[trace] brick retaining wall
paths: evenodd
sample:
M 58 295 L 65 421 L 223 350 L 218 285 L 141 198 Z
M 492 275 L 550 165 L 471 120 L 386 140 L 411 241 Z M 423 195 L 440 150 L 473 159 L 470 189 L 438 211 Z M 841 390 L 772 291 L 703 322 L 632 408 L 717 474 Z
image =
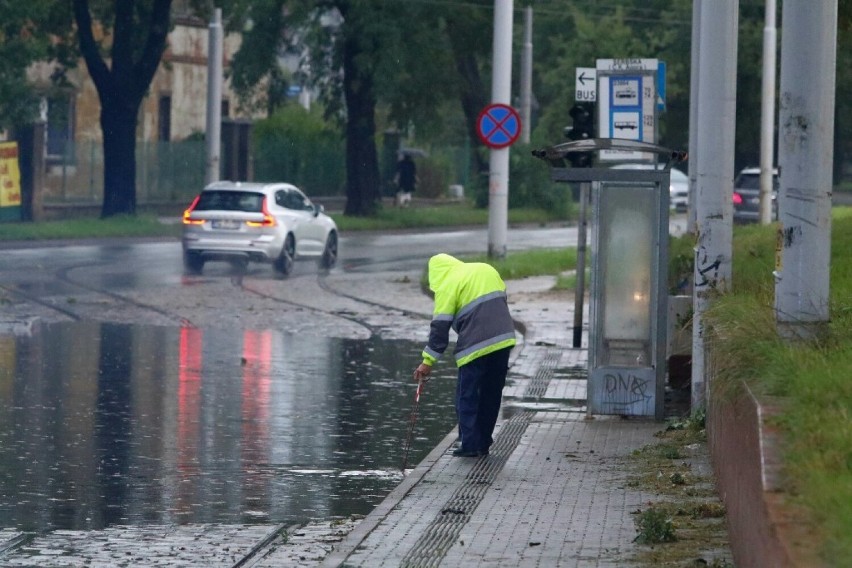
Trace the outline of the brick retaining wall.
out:
M 779 411 L 781 400 L 768 397 L 758 397 L 743 383 L 736 393 L 717 393 L 710 396 L 707 419 L 708 441 L 719 493 L 726 507 L 730 545 L 737 568 L 783 568 L 821 565 L 816 558 L 816 542 L 786 498 L 781 482 L 781 460 L 779 434 L 768 419 Z

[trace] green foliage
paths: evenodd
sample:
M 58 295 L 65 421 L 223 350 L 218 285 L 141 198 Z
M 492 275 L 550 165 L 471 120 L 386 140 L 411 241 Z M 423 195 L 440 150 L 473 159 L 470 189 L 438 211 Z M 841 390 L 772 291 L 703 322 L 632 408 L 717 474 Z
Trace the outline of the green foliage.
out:
M 300 106 L 292 104 L 283 107 L 269 118 L 256 122 L 253 134 L 255 161 L 255 178 L 259 181 L 286 181 L 297 185 L 310 195 L 338 195 L 342 193 L 345 180 L 343 142 L 338 131 L 323 120 L 319 110 L 307 111 Z
M 733 246 L 733 291 L 716 299 L 703 317 L 714 362 L 714 389 L 723 392 L 732 390 L 743 379 L 757 392 L 784 397 L 785 403 L 778 424 L 785 441 L 785 470 L 789 494 L 810 514 L 802 522 L 812 523 L 820 539 L 825 539 L 824 551 L 825 558 L 848 558 L 852 553 L 852 454 L 852 380 L 852 306 L 852 262 L 846 252 L 852 244 L 852 218 L 848 209 L 835 209 L 833 217 L 830 289 L 831 320 L 824 334 L 813 341 L 790 342 L 780 339 L 776 331 L 773 303 L 774 287 L 772 273 L 776 226 L 735 227 Z
M 28 124 L 38 116 L 39 97 L 52 89 L 54 84 L 50 77 L 45 77 L 33 84 L 28 80 L 27 70 L 36 61 L 48 61 L 58 58 L 62 52 L 60 44 L 52 40 L 49 33 L 57 33 L 56 38 L 65 37 L 70 29 L 70 19 L 64 2 L 57 3 L 46 0 L 34 0 L 26 2 L 6 0 L 0 2 L 2 17 L 0 24 L 0 130 Z
M 159 236 L 176 237 L 180 235 L 181 226 L 177 224 L 162 224 L 156 217 L 143 215 L 137 216 L 114 216 L 107 219 L 77 219 L 60 221 L 0 223 L 0 240 L 6 241 L 11 240 L 44 240 L 88 238 Z
M 462 226 L 485 226 L 488 222 L 488 210 L 474 208 L 469 202 L 444 206 L 407 208 L 382 208 L 372 217 L 351 217 L 334 213 L 330 214 L 342 232 L 353 230 L 380 230 Z M 538 209 L 518 209 L 509 211 L 509 223 L 543 223 L 555 220 L 551 212 Z
M 688 105 L 691 27 L 691 0 L 652 2 L 634 0 L 620 3 L 616 8 L 586 4 L 582 6 L 536 8 L 535 37 L 536 60 L 535 71 L 541 82 L 534 90 L 543 110 L 532 137 L 538 145 L 549 145 L 564 141 L 563 128 L 571 123 L 568 111 L 573 103 L 575 67 L 594 67 L 597 58 L 654 57 L 667 62 L 667 103 L 670 109 L 681 109 L 675 116 L 682 122 L 669 124 L 669 116 L 662 115 L 662 142 L 682 147 L 687 127 L 688 112 L 682 112 Z
M 484 262 L 493 266 L 500 274 L 503 279 L 517 279 L 542 275 L 555 275 L 576 267 L 576 249 L 572 248 L 562 249 L 536 249 L 508 255 L 503 259 L 493 259 L 486 256 L 464 257 L 465 262 Z
M 665 510 L 653 507 L 652 506 L 639 514 L 635 521 L 638 536 L 633 540 L 640 544 L 655 544 L 673 542 L 677 540 L 674 523 Z

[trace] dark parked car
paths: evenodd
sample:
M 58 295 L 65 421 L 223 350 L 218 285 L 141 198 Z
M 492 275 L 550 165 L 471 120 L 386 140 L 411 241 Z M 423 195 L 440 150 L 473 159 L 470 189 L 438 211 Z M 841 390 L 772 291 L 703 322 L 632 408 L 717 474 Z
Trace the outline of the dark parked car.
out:
M 734 181 L 733 204 L 733 221 L 739 223 L 758 222 L 760 218 L 760 168 L 754 167 L 749 167 L 743 169 L 736 177 Z M 772 221 L 777 220 L 778 216 L 777 196 L 778 186 L 778 171 L 773 170 L 773 185 L 771 194 L 772 204 Z

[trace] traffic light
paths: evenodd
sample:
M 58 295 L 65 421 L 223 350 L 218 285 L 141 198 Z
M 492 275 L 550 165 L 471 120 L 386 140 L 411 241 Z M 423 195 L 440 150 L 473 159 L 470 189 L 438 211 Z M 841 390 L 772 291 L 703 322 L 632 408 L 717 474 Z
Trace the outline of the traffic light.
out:
M 569 114 L 573 122 L 571 129 L 566 129 L 565 133 L 566 137 L 573 141 L 594 138 L 594 103 L 585 102 L 576 103 L 570 110 Z M 592 167 L 592 152 L 574 152 L 566 155 L 573 167 Z

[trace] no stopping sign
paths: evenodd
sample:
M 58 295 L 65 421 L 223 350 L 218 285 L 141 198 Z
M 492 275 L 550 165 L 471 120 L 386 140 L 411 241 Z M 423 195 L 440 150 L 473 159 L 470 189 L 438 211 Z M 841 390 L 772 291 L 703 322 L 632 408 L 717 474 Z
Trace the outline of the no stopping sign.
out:
M 480 114 L 477 120 L 477 132 L 481 141 L 491 149 L 501 149 L 509 146 L 517 140 L 520 134 L 521 126 L 521 121 L 517 111 L 512 107 L 504 104 L 497 103 L 486 106 Z

